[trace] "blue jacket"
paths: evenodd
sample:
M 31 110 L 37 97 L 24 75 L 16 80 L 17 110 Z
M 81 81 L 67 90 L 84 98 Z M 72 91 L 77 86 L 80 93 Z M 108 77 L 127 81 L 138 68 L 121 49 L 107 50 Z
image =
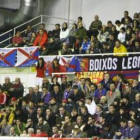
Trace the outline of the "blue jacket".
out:
M 42 97 L 44 101 L 44 104 L 48 104 L 51 98 L 51 95 L 49 91 L 47 94 L 46 92 L 46 95 Z
M 137 139 L 140 138 L 140 128 L 136 125 L 132 128 L 128 128 L 126 132 L 126 137 L 129 138 L 134 138 L 135 140 L 139 140 Z
M 105 88 L 103 88 L 100 92 L 98 89 L 96 90 L 95 91 L 94 97 L 98 99 L 99 99 L 103 96 L 106 96 L 106 92 L 107 92 Z
M 82 44 L 82 49 L 83 51 L 87 51 L 89 49 L 90 45 L 89 41 L 85 43 L 84 41 Z

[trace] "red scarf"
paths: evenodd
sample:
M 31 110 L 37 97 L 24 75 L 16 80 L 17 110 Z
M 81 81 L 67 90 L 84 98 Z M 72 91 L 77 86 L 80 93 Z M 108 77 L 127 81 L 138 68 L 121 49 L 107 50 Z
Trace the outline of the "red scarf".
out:
M 12 88 L 17 89 L 20 87 L 21 83 L 17 83 L 19 84 L 14 84 L 12 87 Z

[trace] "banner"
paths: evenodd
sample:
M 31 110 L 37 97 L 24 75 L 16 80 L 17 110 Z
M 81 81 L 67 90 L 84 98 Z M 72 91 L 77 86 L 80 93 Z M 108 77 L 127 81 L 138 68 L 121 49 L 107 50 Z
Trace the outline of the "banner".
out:
M 76 77 L 77 75 L 78 79 L 85 78 L 90 78 L 91 80 L 91 82 L 98 84 L 99 82 L 103 80 L 104 76 L 104 72 L 78 72 L 77 74 L 76 72 Z
M 51 75 L 51 73 L 55 73 L 74 72 L 86 72 L 105 71 L 124 71 L 139 70 L 140 68 L 140 55 L 138 54 L 134 55 L 131 55 L 122 57 L 118 57 L 110 55 L 104 55 L 80 56 L 49 56 L 43 57 L 45 61 L 48 75 Z M 137 71 L 135 75 L 130 72 L 130 74 L 126 76 L 129 76 L 127 77 L 137 76 Z
M 0 67 L 26 67 L 31 66 L 37 62 L 39 54 L 39 52 L 37 48 L 38 47 L 25 47 L 21 48 L 0 48 Z
M 36 63 L 38 59 L 39 53 L 38 49 L 35 47 L 26 47 L 24 48 L 18 48 L 17 51 L 17 61 L 15 66 L 18 67 L 26 67 L 31 66 Z
M 99 56 L 89 57 L 89 71 L 117 71 L 132 70 L 139 70 L 140 68 L 140 55 L 138 54 L 134 55 L 131 55 L 122 57 L 108 56 Z
M 12 48 L 0 48 L 0 67 L 14 67 L 16 62 L 16 56 L 17 50 Z

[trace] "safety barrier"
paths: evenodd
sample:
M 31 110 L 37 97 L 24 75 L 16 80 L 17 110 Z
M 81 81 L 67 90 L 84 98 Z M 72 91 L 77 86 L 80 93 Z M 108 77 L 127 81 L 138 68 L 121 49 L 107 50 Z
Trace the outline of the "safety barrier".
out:
M 16 31 L 20 29 L 22 34 L 23 33 L 24 33 L 26 29 L 26 27 L 28 24 L 32 26 L 32 28 L 38 28 L 38 26 L 42 23 L 43 23 L 47 26 L 46 29 L 48 30 L 53 29 L 55 24 L 58 23 L 62 24 L 64 21 L 68 23 L 69 26 L 71 26 L 74 21 L 75 23 L 75 20 L 68 19 L 57 17 L 55 17 L 47 15 L 42 15 L 38 16 L 18 26 L 8 31 L 1 34 L 0 35 L 1 40 L 0 42 L 0 46 L 1 46 L 5 43 L 8 45 L 4 46 L 7 48 L 12 46 L 11 41 L 12 37 L 15 35 Z M 5 39 L 5 36 L 7 36 L 9 37 Z M 51 29 L 50 27 L 51 25 Z

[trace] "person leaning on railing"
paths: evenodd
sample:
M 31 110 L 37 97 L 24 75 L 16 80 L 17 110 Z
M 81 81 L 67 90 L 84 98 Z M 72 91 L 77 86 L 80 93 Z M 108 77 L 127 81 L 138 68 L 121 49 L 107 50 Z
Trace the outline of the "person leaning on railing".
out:
M 13 48 L 14 47 L 23 47 L 25 43 L 25 39 L 21 36 L 21 32 L 19 31 L 17 31 L 16 34 L 12 39 Z
M 114 56 L 126 56 L 127 54 L 126 55 L 127 51 L 127 50 L 125 46 L 121 44 L 120 40 L 116 40 L 114 50 Z M 116 54 L 116 53 L 120 53 L 121 54 Z

